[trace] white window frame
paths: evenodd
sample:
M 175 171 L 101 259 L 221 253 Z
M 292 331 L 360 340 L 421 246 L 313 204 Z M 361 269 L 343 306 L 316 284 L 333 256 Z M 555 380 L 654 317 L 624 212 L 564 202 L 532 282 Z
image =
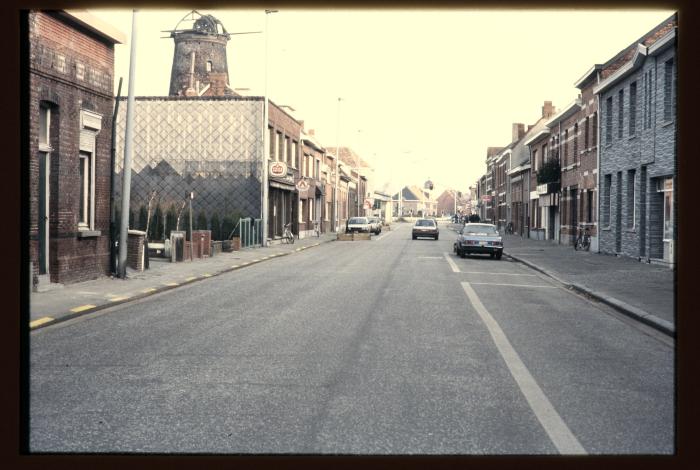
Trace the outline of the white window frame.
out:
M 79 197 L 79 207 L 83 212 L 83 216 L 79 218 L 78 225 L 78 230 L 94 230 L 94 224 L 95 190 L 95 163 L 94 152 L 89 152 L 81 150 L 79 153 L 79 175 L 82 168 L 83 170 L 81 185 L 78 187 L 82 188 Z

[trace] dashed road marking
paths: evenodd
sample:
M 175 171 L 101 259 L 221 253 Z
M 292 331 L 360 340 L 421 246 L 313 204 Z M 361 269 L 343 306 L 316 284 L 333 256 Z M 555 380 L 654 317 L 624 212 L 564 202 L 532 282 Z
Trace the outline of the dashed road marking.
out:
M 193 277 L 189 277 L 184 280 L 188 282 L 190 281 L 194 281 L 193 280 L 197 279 L 197 276 L 191 276 Z
M 462 273 L 469 274 L 478 274 L 493 275 L 497 275 L 501 276 L 505 275 L 516 276 L 523 276 L 538 277 L 534 274 L 514 273 L 492 272 L 482 272 L 470 271 L 466 271 Z
M 517 287 L 540 288 L 547 288 L 558 289 L 558 286 L 544 285 L 531 285 L 521 284 L 499 283 L 495 283 L 475 282 L 471 282 L 471 284 L 478 285 L 487 285 L 502 286 Z
M 154 288 L 149 288 L 145 289 L 141 291 L 143 293 L 147 293 L 154 292 L 158 289 Z
M 85 305 L 73 308 L 74 309 L 70 309 L 70 311 L 76 313 L 94 308 L 97 306 L 90 304 L 87 305 Z
M 240 266 L 238 265 L 231 265 L 231 268 L 237 268 Z
M 179 284 L 175 282 L 166 282 L 168 283 L 164 283 L 164 285 L 169 286 L 178 286 Z
M 50 317 L 41 317 L 41 318 L 31 321 L 29 325 L 30 329 L 35 328 L 44 324 L 54 321 L 54 318 Z
M 111 302 L 115 302 L 125 300 L 131 298 L 128 296 L 123 296 L 119 297 L 113 297 L 109 299 Z
M 453 272 L 457 272 L 456 273 L 460 272 L 460 270 L 459 268 L 453 260 L 449 257 L 448 253 L 444 252 L 443 251 L 443 255 L 446 260 L 451 267 Z
M 212 275 L 208 273 L 206 273 L 202 275 L 204 276 L 202 277 L 208 277 L 206 278 L 211 277 L 212 277 Z
M 468 281 L 461 284 L 468 298 L 486 326 L 492 338 L 511 373 L 534 413 L 560 454 L 578 454 L 583 455 L 587 454 L 584 448 L 565 423 L 535 380 L 521 359 L 496 321 L 482 303 Z

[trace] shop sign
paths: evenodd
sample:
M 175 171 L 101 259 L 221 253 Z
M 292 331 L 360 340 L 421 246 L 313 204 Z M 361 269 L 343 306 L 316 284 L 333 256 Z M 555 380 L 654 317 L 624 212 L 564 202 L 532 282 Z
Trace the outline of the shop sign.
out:
M 287 174 L 287 164 L 284 162 L 271 162 L 269 168 L 269 173 L 271 177 L 285 177 Z
M 483 195 L 481 198 L 483 202 L 490 202 L 492 197 L 488 195 Z
M 306 192 L 309 188 L 310 186 L 308 182 L 304 179 L 301 179 L 296 183 L 296 187 L 298 191 L 302 192 Z

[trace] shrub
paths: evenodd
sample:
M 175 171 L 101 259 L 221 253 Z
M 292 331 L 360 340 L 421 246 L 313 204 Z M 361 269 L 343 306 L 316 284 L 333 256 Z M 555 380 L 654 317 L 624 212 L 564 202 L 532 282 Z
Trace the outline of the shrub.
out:
M 141 205 L 139 210 L 138 221 L 138 230 L 144 231 L 146 229 L 147 219 L 147 209 L 145 205 Z
M 556 158 L 551 158 L 543 163 L 542 167 L 538 170 L 537 175 L 537 184 L 543 184 L 557 182 L 560 180 L 561 171 L 561 167 L 559 162 Z
M 203 211 L 198 213 L 198 215 L 194 225 L 194 229 L 197 230 L 207 230 L 208 228 L 206 215 Z

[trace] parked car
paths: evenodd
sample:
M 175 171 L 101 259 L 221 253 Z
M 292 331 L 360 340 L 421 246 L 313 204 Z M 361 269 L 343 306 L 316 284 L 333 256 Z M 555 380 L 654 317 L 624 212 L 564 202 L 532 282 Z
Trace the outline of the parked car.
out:
M 370 225 L 370 230 L 376 235 L 380 234 L 381 232 L 382 222 L 380 218 L 378 217 L 368 217 L 368 218 Z
M 434 240 L 438 240 L 439 235 L 439 231 L 437 223 L 434 219 L 422 218 L 416 221 L 412 229 L 412 239 L 415 240 L 419 237 L 427 237 L 434 238 Z
M 497 230 L 495 225 L 480 223 L 467 223 L 461 229 L 454 245 L 454 252 L 461 257 L 474 253 L 481 254 L 489 254 L 492 258 L 501 259 L 503 248 L 502 238 Z
M 348 220 L 346 227 L 346 232 L 350 233 L 355 232 L 370 233 L 371 229 L 370 223 L 367 217 L 353 217 Z

